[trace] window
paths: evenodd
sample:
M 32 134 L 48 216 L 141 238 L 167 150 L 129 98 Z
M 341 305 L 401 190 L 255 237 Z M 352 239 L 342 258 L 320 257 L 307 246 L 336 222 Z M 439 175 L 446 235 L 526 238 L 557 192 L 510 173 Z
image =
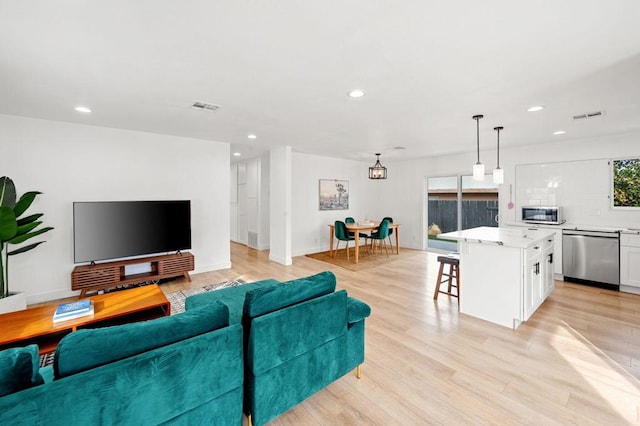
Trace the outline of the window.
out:
M 492 175 L 487 174 L 482 182 L 474 181 L 470 175 L 438 177 L 427 177 L 427 204 L 426 208 L 428 228 L 427 237 L 427 246 L 429 250 L 440 252 L 449 252 L 457 250 L 457 241 L 438 238 L 437 234 L 483 226 L 498 227 L 498 186 L 492 182 Z
M 636 158 L 634 159 L 623 159 L 613 160 L 612 165 L 613 187 L 613 207 L 636 208 L 640 208 L 640 159 Z

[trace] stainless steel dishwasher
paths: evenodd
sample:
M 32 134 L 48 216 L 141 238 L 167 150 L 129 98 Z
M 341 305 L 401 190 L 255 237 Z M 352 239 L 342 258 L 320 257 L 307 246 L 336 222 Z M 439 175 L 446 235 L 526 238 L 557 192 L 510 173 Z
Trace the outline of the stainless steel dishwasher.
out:
M 563 233 L 563 273 L 565 280 L 581 282 L 609 287 L 619 288 L 620 281 L 619 276 L 619 263 L 620 253 L 619 244 L 620 236 L 619 232 L 590 231 L 577 229 L 573 230 L 565 229 Z

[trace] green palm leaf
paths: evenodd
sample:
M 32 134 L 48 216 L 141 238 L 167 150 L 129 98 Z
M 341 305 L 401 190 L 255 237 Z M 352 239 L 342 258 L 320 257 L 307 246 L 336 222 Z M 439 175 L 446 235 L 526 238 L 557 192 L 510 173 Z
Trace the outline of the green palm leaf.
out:
M 16 195 L 15 186 L 13 182 L 10 178 L 4 176 L 0 178 L 0 206 L 7 206 L 11 208 L 15 207 L 16 199 Z
M 38 235 L 40 235 L 53 229 L 52 227 L 46 227 L 42 229 L 37 231 L 17 236 L 8 241 L 11 244 L 19 244 L 29 239 Z
M 34 222 L 23 225 L 19 225 L 17 228 L 16 236 L 23 235 L 29 232 L 35 228 L 43 222 L 40 221 L 36 221 L 38 222 Z
M 17 226 L 13 209 L 7 206 L 0 206 L 0 242 L 4 242 L 9 240 L 15 236 L 17 231 Z
M 17 223 L 19 227 L 20 226 L 36 221 L 38 219 L 44 215 L 41 213 L 37 213 L 39 214 L 35 214 L 22 218 L 18 219 Z
M 11 251 L 6 254 L 10 255 L 14 255 L 26 252 L 35 248 L 39 245 L 45 242 L 46 241 L 40 241 L 42 242 L 33 243 L 26 246 L 21 247 L 15 250 Z
M 31 205 L 35 199 L 38 194 L 42 193 L 38 191 L 31 191 L 22 195 L 19 200 L 16 204 L 14 208 L 14 212 L 17 217 L 21 216 Z

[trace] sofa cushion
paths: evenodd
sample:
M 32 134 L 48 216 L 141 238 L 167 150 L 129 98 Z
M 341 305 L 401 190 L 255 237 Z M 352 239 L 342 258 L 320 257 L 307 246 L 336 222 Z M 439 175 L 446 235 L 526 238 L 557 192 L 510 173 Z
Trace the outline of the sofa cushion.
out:
M 256 289 L 247 293 L 244 303 L 244 315 L 250 318 L 254 318 L 261 315 L 317 297 L 331 293 L 335 291 L 336 283 L 336 277 L 331 271 L 325 271 L 314 275 L 285 282 L 280 285 Z
M 274 287 L 282 283 L 273 279 L 268 279 L 247 284 L 208 292 L 190 296 L 186 299 L 185 304 L 186 310 L 197 308 L 211 303 L 218 300 L 228 306 L 229 310 L 229 320 L 230 324 L 241 324 L 244 301 L 247 292 L 260 288 Z
M 229 322 L 229 312 L 227 306 L 217 301 L 204 308 L 191 310 L 172 316 L 160 318 L 148 321 L 95 329 L 83 329 L 67 335 L 58 344 L 54 358 L 54 375 L 57 379 L 125 358 L 227 326 Z
M 44 383 L 39 373 L 39 350 L 37 345 L 33 344 L 25 347 L 12 348 L 0 351 L 0 396 L 23 390 L 36 385 Z

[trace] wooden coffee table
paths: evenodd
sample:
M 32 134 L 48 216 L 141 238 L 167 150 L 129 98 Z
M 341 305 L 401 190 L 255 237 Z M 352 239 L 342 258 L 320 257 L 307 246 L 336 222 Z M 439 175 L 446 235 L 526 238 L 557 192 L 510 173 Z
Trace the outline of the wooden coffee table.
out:
M 52 321 L 53 315 L 58 305 L 54 304 L 32 308 L 26 310 L 0 315 L 0 350 L 8 347 L 23 346 L 33 343 L 39 344 L 40 354 L 53 352 L 63 336 L 82 328 L 94 328 L 146 320 L 170 315 L 170 303 L 157 285 L 153 284 L 145 286 L 93 296 L 89 298 L 94 306 L 94 314 L 56 323 Z

